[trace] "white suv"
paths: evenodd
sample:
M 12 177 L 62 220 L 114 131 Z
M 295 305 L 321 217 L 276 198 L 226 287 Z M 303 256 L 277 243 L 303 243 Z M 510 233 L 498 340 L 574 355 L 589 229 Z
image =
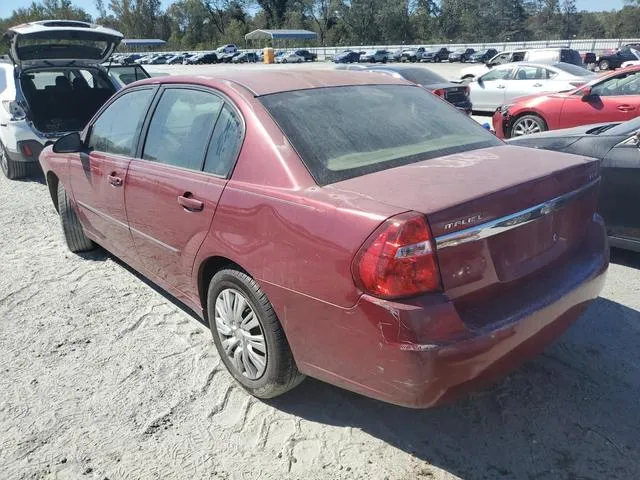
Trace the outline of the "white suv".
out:
M 7 178 L 14 179 L 26 176 L 32 165 L 37 165 L 38 157 L 45 145 L 68 133 L 81 130 L 97 111 L 120 86 L 100 64 L 108 59 L 122 39 L 122 34 L 114 30 L 85 22 L 61 20 L 48 20 L 23 24 L 9 29 L 5 34 L 10 43 L 9 61 L 0 64 L 0 167 Z

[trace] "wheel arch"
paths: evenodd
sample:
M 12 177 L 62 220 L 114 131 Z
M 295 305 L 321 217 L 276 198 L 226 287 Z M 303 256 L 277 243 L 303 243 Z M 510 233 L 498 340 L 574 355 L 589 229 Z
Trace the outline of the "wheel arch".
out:
M 197 274 L 198 288 L 198 294 L 204 318 L 208 321 L 207 302 L 208 290 L 211 280 L 216 273 L 226 268 L 230 268 L 238 270 L 253 278 L 253 277 L 248 271 L 235 261 L 223 256 L 210 256 L 203 260 L 199 265 Z

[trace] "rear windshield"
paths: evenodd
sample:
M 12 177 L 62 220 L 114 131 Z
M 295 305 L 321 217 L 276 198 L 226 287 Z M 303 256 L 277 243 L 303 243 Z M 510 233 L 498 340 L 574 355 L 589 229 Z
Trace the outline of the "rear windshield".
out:
M 450 105 L 419 87 L 406 85 L 362 85 L 358 86 L 334 87 L 286 92 L 264 96 L 259 98 L 298 152 L 309 171 L 319 185 L 325 185 L 383 170 L 445 155 L 503 144 L 497 138 Z
M 72 59 L 76 58 L 94 60 L 100 60 L 106 55 L 111 44 L 108 40 L 97 40 L 66 38 L 20 38 L 17 44 L 17 53 L 21 61 L 34 60 L 57 59 Z
M 563 71 L 575 76 L 584 77 L 593 77 L 594 73 L 582 67 L 573 64 L 565 63 L 558 63 L 554 64 L 555 69 L 556 68 Z
M 404 78 L 411 82 L 421 85 L 427 85 L 437 83 L 446 83 L 447 81 L 445 78 L 425 68 L 409 68 L 405 69 L 400 69 L 396 71 Z

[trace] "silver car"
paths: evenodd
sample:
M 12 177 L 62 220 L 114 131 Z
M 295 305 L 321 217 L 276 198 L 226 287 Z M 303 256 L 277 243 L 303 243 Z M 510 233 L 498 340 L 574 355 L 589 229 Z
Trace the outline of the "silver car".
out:
M 567 91 L 583 85 L 595 78 L 595 74 L 584 68 L 572 64 L 560 63 L 548 65 L 524 62 L 516 62 L 497 66 L 475 80 L 468 84 L 470 91 L 470 97 L 474 111 L 494 112 L 499 106 L 509 102 L 518 97 L 543 93 Z

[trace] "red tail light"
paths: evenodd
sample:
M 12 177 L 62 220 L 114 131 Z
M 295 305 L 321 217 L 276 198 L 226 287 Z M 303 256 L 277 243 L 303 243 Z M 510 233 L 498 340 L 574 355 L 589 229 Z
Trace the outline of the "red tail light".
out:
M 432 93 L 440 97 L 444 98 L 445 96 L 445 90 L 443 89 L 436 89 L 432 91 Z
M 423 216 L 415 213 L 407 213 L 389 219 L 374 232 L 361 248 L 353 262 L 353 275 L 357 285 L 364 291 L 375 296 L 386 298 L 404 297 L 441 289 L 440 275 L 430 232 Z
M 467 86 L 465 88 L 465 95 L 468 97 L 470 94 L 470 88 L 471 87 Z

